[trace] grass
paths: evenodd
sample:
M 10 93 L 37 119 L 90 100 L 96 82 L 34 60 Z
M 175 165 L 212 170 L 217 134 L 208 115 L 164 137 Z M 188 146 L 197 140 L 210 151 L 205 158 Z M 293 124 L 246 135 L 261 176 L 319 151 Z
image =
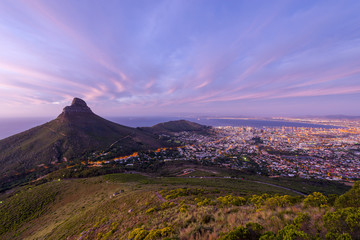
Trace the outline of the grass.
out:
M 59 193 L 61 187 L 59 183 L 53 182 L 33 187 L 29 186 L 16 193 L 16 194 L 4 200 L 0 206 L 0 235 L 9 231 L 17 229 L 25 223 L 42 215 L 46 210 L 49 204 L 54 201 L 56 197 Z
M 286 194 L 293 195 L 298 195 L 290 190 L 283 189 L 275 186 L 270 186 L 266 184 L 262 184 L 254 181 L 273 184 L 307 194 L 314 192 L 320 192 L 326 195 L 333 194 L 337 194 L 339 195 L 344 193 L 351 188 L 350 187 L 340 183 L 328 181 L 310 180 L 295 178 L 274 178 L 276 179 L 255 175 L 242 175 L 238 176 L 244 180 L 237 179 L 218 177 L 203 178 L 199 177 L 150 177 L 138 174 L 130 174 L 120 173 L 118 174 L 113 174 L 104 176 L 104 179 L 115 182 L 134 182 L 142 184 L 161 184 L 170 186 L 175 185 L 213 187 L 217 188 L 237 191 L 243 194 L 272 193 Z
M 269 198 L 275 194 L 297 195 L 291 191 L 244 180 L 222 178 L 216 179 L 199 178 L 151 177 L 138 174 L 111 174 L 105 176 L 83 179 L 62 180 L 48 183 L 29 189 L 29 186 L 21 188 L 16 195 L 6 198 L 3 202 L 12 202 L 11 208 L 7 208 L 7 214 L 15 214 L 20 211 L 14 200 L 19 197 L 33 203 L 47 195 L 53 196 L 32 213 L 29 217 L 24 218 L 20 224 L 13 225 L 0 235 L 0 239 L 80 239 L 127 239 L 130 233 L 139 228 L 155 236 L 160 235 L 164 229 L 172 229 L 169 234 L 176 239 L 216 239 L 237 227 L 244 226 L 249 222 L 255 222 L 260 224 L 267 230 L 275 232 L 294 222 L 299 213 L 309 213 L 311 224 L 309 230 L 316 232 L 315 225 L 323 236 L 326 232 L 322 225 L 322 217 L 326 211 L 331 211 L 331 207 L 320 208 L 316 207 L 303 208 L 301 201 L 302 197 L 294 197 L 292 203 L 288 202 L 283 206 L 277 206 L 275 201 L 263 201 L 256 207 L 251 201 L 253 194 L 269 193 L 273 195 L 265 195 L 264 199 Z M 171 195 L 166 202 L 156 194 L 160 194 L 164 198 Z
M 148 181 L 152 181 L 152 179 L 146 176 L 138 174 L 108 174 L 110 175 L 105 175 L 104 178 L 106 180 L 114 182 L 119 182 L 123 183 L 134 182 L 142 183 Z

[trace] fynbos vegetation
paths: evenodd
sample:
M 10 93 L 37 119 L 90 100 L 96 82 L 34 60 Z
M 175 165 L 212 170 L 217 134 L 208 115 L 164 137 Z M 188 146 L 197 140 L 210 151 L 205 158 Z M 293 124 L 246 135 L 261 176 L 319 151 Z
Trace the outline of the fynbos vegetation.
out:
M 304 196 L 282 192 L 250 192 L 246 193 L 236 190 L 236 186 L 243 186 L 241 181 L 234 182 L 230 179 L 223 183 L 221 188 L 201 185 L 198 179 L 189 179 L 185 182 L 178 178 L 154 178 L 133 174 L 117 174 L 79 180 L 66 180 L 49 182 L 38 186 L 24 187 L 12 195 L 2 200 L 0 208 L 1 238 L 21 239 L 30 236 L 42 239 L 57 239 L 61 238 L 76 239 L 223 239 L 359 239 L 360 220 L 359 203 L 359 182 L 355 183 L 352 189 L 340 196 L 328 195 L 318 192 Z

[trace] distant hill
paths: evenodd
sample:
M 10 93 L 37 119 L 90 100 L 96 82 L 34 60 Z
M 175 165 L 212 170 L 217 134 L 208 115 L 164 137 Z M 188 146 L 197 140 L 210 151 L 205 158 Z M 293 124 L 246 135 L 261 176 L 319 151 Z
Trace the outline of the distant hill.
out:
M 360 116 L 356 116 L 340 115 L 329 115 L 322 118 L 328 119 L 335 120 L 360 120 Z
M 55 164 L 66 161 L 71 161 L 82 156 L 87 152 L 104 149 L 115 145 L 120 146 L 124 155 L 136 151 L 146 149 L 154 149 L 159 147 L 163 147 L 166 143 L 161 141 L 157 135 L 140 129 L 123 126 L 102 118 L 92 112 L 85 102 L 79 98 L 75 98 L 70 106 L 65 107 L 60 115 L 55 119 L 42 125 L 4 139 L 0 141 L 0 165 L 2 166 L 0 170 L 0 184 L 7 180 L 11 182 L 12 176 L 24 175 L 32 169 L 42 164 Z
M 329 120 L 360 120 L 360 116 L 347 115 L 343 115 L 339 114 L 340 115 L 327 115 L 323 116 L 313 115 L 299 116 L 297 117 L 301 119 L 304 118 L 320 119 Z
M 189 132 L 195 132 L 205 134 L 203 133 L 208 133 L 209 127 L 192 122 L 185 120 L 180 120 L 176 121 L 171 121 L 157 124 L 151 127 L 146 127 L 142 128 L 143 130 L 157 134 L 168 134 L 186 131 Z

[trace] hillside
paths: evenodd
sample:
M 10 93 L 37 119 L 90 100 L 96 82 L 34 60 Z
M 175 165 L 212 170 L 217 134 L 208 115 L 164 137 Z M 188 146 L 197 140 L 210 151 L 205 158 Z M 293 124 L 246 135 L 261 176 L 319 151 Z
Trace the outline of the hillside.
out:
M 155 149 L 166 145 L 166 143 L 160 140 L 157 135 L 134 128 L 123 126 L 104 119 L 93 113 L 83 100 L 75 98 L 70 106 L 65 107 L 62 113 L 55 119 L 42 125 L 7 138 L 0 141 L 0 163 L 2 167 L 0 171 L 1 176 L 0 181 L 3 185 L 12 182 L 22 176 L 25 176 L 32 172 L 38 173 L 37 168 L 46 169 L 57 168 L 55 167 L 63 162 L 76 160 L 84 154 L 90 152 L 116 146 L 121 149 L 120 154 L 128 154 L 138 150 Z
M 279 187 L 266 185 L 262 183 L 245 180 L 226 179 L 158 178 L 135 174 L 112 174 L 94 178 L 82 179 L 60 179 L 35 186 L 30 184 L 9 195 L 0 194 L 0 239 L 198 239 L 359 239 L 359 213 L 360 186 L 357 182 L 351 190 L 341 196 L 331 195 L 326 196 L 320 193 L 314 193 L 307 196 L 302 196 Z M 302 186 L 308 188 L 306 180 Z M 328 188 L 337 188 L 333 185 Z
M 185 120 L 180 120 L 176 121 L 171 121 L 157 124 L 151 127 L 146 127 L 142 128 L 143 130 L 154 133 L 159 134 L 169 134 L 186 131 L 189 132 L 194 132 L 202 134 L 204 134 L 208 133 L 209 129 L 209 127 L 192 122 Z

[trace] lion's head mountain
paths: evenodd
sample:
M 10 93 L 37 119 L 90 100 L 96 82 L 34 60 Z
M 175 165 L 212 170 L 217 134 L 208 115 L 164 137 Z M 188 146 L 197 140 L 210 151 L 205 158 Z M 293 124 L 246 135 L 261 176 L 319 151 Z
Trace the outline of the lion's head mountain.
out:
M 22 179 L 20 176 L 26 177 L 40 166 L 54 166 L 65 161 L 79 161 L 83 155 L 96 151 L 105 150 L 115 146 L 121 149 L 120 155 L 130 154 L 137 151 L 148 150 L 169 146 L 168 142 L 161 139 L 159 134 L 181 131 L 200 131 L 205 129 L 204 126 L 183 120 L 158 124 L 152 127 L 144 128 L 134 128 L 121 125 L 105 119 L 97 115 L 89 108 L 84 100 L 78 98 L 74 98 L 70 106 L 66 106 L 58 117 L 51 121 L 44 124 L 4 139 L 0 141 L 0 163 L 2 167 L 0 171 L 2 178 L 1 182 L 5 184 L 19 178 Z

